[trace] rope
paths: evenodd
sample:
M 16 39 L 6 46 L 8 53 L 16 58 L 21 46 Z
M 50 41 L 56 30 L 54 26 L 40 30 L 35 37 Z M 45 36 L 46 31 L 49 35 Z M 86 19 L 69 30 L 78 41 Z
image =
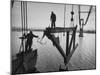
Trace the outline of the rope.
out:
M 26 34 L 28 30 L 28 28 L 27 17 L 27 0 L 26 2 Z
M 65 18 L 66 14 L 65 16 L 66 12 L 66 6 L 65 4 L 64 11 L 64 29 L 65 27 Z
M 65 18 L 66 14 L 65 16 L 66 12 L 66 5 L 65 3 L 64 12 L 64 29 L 65 27 Z M 63 36 L 65 36 L 65 33 L 63 33 Z
M 74 10 L 73 5 L 72 6 L 71 17 L 71 26 L 74 26 L 74 20 L 73 15 L 74 17 L 74 13 L 73 8 Z
M 79 7 L 79 25 L 81 25 L 80 16 L 81 16 L 80 13 L 80 4 Z
M 25 24 L 25 2 L 23 2 L 23 12 L 24 18 L 23 16 L 24 20 L 24 34 L 25 32 L 25 28 L 26 30 L 25 26 L 26 22 Z
M 23 4 L 21 0 L 21 17 L 22 29 L 22 36 L 23 34 L 23 7 L 22 9 Z

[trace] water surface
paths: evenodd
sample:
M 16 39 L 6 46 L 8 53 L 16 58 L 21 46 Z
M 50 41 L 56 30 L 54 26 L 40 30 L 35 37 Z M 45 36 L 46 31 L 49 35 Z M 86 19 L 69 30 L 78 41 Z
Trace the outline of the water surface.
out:
M 89 69 L 94 69 L 95 67 L 95 63 L 96 65 L 95 60 L 96 60 L 95 57 L 95 34 L 84 34 L 84 37 L 83 38 L 79 38 L 79 33 L 77 33 L 76 36 L 76 43 L 78 43 L 78 46 L 73 55 L 68 65 L 68 69 L 71 70 Z M 38 49 L 38 57 L 36 65 L 37 69 L 42 72 L 53 71 L 58 71 L 59 69 L 60 64 L 62 68 L 66 68 L 64 66 L 63 58 L 55 46 L 54 47 L 52 43 L 46 36 L 42 41 L 43 44 L 42 44 L 38 42 L 40 40 L 36 38 L 33 39 L 33 44 L 32 46 L 33 50 L 36 49 Z M 12 47 L 11 46 L 12 53 L 12 57 L 14 58 L 16 54 L 17 53 L 19 52 L 20 44 L 21 44 L 21 40 L 18 38 L 21 36 L 21 32 L 12 32 L 12 39 L 11 43 Z M 57 33 L 54 35 L 59 36 L 60 44 L 64 51 L 65 53 L 66 45 L 66 38 L 65 36 L 67 35 L 63 36 L 63 33 Z M 43 34 L 43 32 L 35 32 L 33 33 L 37 35 L 41 38 Z

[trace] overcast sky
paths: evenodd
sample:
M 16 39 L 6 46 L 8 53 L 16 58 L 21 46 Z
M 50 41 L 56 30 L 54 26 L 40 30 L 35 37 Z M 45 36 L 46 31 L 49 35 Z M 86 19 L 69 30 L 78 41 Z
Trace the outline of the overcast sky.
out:
M 56 22 L 56 26 L 59 27 L 64 27 L 64 6 L 65 6 L 64 4 L 60 4 L 46 3 L 41 3 L 31 2 L 27 2 L 27 11 L 28 9 L 27 16 L 28 16 L 27 18 L 28 22 L 27 20 L 28 24 L 28 28 L 39 28 L 44 29 L 50 25 L 50 19 L 51 11 L 55 11 L 53 12 L 55 13 L 57 18 Z M 21 2 L 16 1 L 15 3 L 14 1 L 14 5 L 11 12 L 13 13 L 11 15 L 12 19 L 12 23 L 11 23 L 13 27 L 21 27 Z M 92 12 L 90 15 L 88 22 L 86 26 L 84 26 L 84 29 L 89 30 L 87 29 L 91 30 L 95 30 L 95 7 L 93 7 Z M 66 9 L 65 20 L 65 24 L 66 28 L 67 26 L 71 26 L 70 25 L 71 21 L 70 23 L 71 16 L 70 12 L 72 11 L 72 5 L 66 5 Z M 78 19 L 78 5 L 74 5 L 74 10 L 73 8 L 74 12 L 74 22 L 75 26 L 77 23 L 77 25 L 79 24 Z M 81 9 L 83 11 L 89 11 L 90 6 L 83 6 L 82 4 Z M 81 17 L 85 19 L 86 19 L 87 15 L 86 13 L 84 14 L 80 14 L 82 15 Z

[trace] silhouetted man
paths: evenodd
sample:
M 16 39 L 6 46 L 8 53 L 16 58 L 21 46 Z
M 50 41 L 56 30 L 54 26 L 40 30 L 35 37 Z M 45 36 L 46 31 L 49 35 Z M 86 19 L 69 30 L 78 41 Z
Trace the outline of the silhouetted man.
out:
M 31 30 L 26 36 L 25 34 L 25 38 L 28 40 L 26 40 L 25 51 L 30 50 L 31 50 L 32 43 L 33 37 L 39 38 L 37 37 L 39 36 L 34 35 Z
M 51 23 L 51 28 L 55 28 L 56 16 L 53 12 L 52 10 L 50 19 Z

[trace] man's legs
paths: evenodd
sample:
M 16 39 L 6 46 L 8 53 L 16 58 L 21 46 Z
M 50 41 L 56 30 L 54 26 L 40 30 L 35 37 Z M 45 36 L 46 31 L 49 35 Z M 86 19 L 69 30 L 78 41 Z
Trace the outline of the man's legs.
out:
M 31 50 L 32 42 L 30 42 L 29 46 L 29 50 Z
M 55 27 L 55 21 L 54 23 L 54 29 Z
M 25 47 L 25 51 L 29 50 L 28 49 L 28 43 L 26 41 Z
M 51 28 L 53 28 L 53 22 L 51 22 Z

